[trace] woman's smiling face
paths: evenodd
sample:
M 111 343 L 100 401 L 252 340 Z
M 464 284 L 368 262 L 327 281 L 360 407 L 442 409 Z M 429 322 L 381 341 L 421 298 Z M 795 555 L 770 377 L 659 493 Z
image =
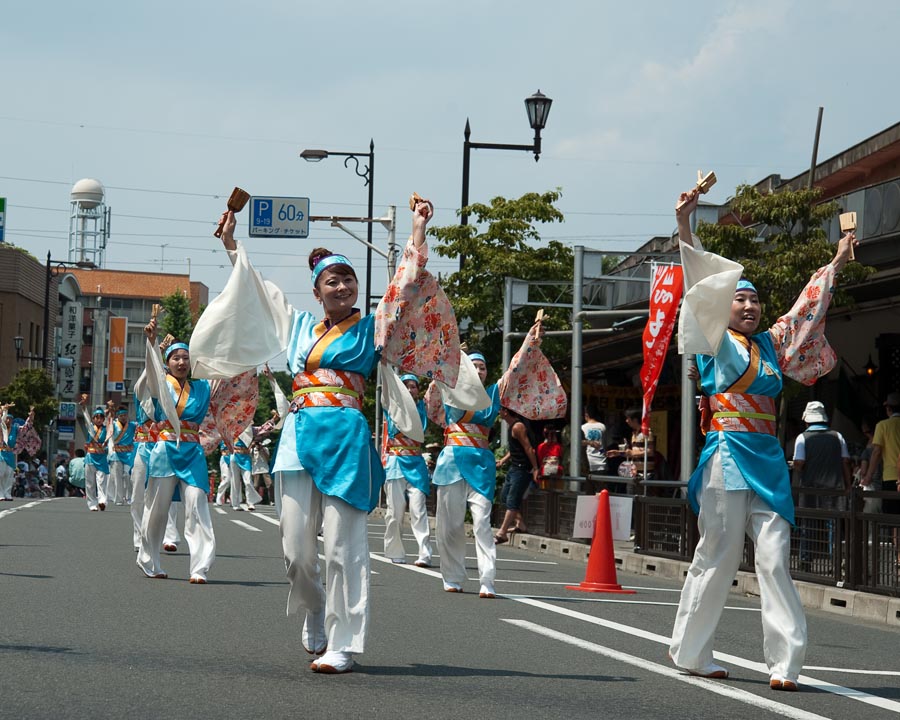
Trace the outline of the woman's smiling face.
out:
M 758 294 L 754 291 L 747 289 L 743 289 L 735 292 L 731 308 L 729 327 L 738 332 L 748 336 L 753 334 L 758 327 L 761 315 L 761 309 Z
M 314 290 L 314 295 L 321 300 L 326 314 L 346 316 L 351 312 L 357 301 L 359 292 L 357 279 L 352 271 L 345 266 L 336 265 L 321 272 Z

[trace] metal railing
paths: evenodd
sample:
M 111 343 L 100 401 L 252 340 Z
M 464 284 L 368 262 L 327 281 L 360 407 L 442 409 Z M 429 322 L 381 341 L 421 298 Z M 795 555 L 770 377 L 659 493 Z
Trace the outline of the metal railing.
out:
M 840 492 L 803 488 L 804 497 L 838 498 L 837 509 L 796 507 L 796 524 L 791 533 L 790 567 L 793 578 L 799 580 L 873 593 L 900 597 L 900 515 L 866 512 L 864 500 L 897 499 L 900 494 L 892 492 L 863 492 L 857 487 L 848 495 Z M 633 514 L 634 548 L 637 553 L 687 562 L 691 561 L 699 536 L 696 519 L 683 492 L 687 483 L 671 481 L 643 481 L 611 476 L 591 476 L 587 478 L 566 477 L 549 481 L 549 487 L 529 493 L 523 507 L 525 522 L 531 534 L 570 541 L 573 535 L 577 497 L 607 489 L 613 495 L 631 496 L 634 500 Z M 752 542 L 747 537 L 741 567 L 743 571 L 754 572 L 755 561 Z M 498 502 L 494 504 L 493 525 L 499 526 L 504 509 Z

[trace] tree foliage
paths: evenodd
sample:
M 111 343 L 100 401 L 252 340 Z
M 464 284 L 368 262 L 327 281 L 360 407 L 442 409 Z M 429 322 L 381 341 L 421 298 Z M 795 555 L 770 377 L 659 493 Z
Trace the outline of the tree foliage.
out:
M 816 204 L 822 194 L 820 189 L 787 190 L 766 195 L 753 186 L 743 185 L 738 187 L 731 204 L 733 212 L 744 223 L 737 225 L 719 225 L 700 223 L 696 231 L 706 249 L 741 263 L 745 267 L 744 275 L 753 282 L 759 292 L 762 314 L 760 327 L 769 327 L 781 315 L 790 309 L 815 270 L 827 264 L 833 257 L 836 247 L 828 238 L 825 228 L 837 212 L 836 202 Z M 840 286 L 863 280 L 872 272 L 871 268 L 850 262 L 841 273 L 833 304 L 837 306 L 850 303 L 850 297 Z
M 185 343 L 189 342 L 194 325 L 190 307 L 190 299 L 183 293 L 177 291 L 162 298 L 160 302 L 166 312 L 161 316 L 160 327 L 160 336 L 164 337 L 167 333 L 173 335 L 177 340 Z
M 0 404 L 15 403 L 14 407 L 10 409 L 10 414 L 24 419 L 33 405 L 35 409 L 34 425 L 38 433 L 42 433 L 49 422 L 58 415 L 58 402 L 56 398 L 54 383 L 48 373 L 41 369 L 23 369 L 17 373 L 10 384 L 0 389 Z
M 470 348 L 477 345 L 489 361 L 489 367 L 498 368 L 501 355 L 504 300 L 504 277 L 509 276 L 525 280 L 550 280 L 571 281 L 573 270 L 573 251 L 558 241 L 542 242 L 537 224 L 563 222 L 563 214 L 553 205 L 562 195 L 558 189 L 542 193 L 528 193 L 517 199 L 493 198 L 488 206 L 477 202 L 465 209 L 474 221 L 471 225 L 454 225 L 430 228 L 429 234 L 436 239 L 435 252 L 444 257 L 466 256 L 463 267 L 443 280 L 443 286 L 460 321 L 470 320 L 467 342 Z M 513 315 L 513 330 L 524 331 L 533 323 L 536 307 L 519 308 Z M 546 328 L 567 328 L 569 323 L 568 311 L 547 308 Z

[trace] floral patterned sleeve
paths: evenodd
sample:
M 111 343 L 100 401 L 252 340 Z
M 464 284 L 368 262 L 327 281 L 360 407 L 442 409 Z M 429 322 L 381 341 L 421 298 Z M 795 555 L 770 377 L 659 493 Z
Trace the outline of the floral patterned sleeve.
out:
M 214 426 L 220 437 L 230 443 L 234 441 L 252 421 L 258 404 L 259 393 L 256 372 L 252 370 L 237 375 L 227 380 L 216 380 L 210 382 L 211 389 L 209 409 L 206 418 L 212 418 Z
M 437 383 L 431 382 L 426 392 L 424 401 L 427 419 L 441 427 L 446 429 L 446 419 L 442 397 L 440 390 Z
M 520 349 L 512 359 L 508 368 L 498 383 L 501 405 L 508 408 L 530 420 L 545 420 L 556 419 L 564 416 L 567 408 L 567 398 L 558 377 L 547 358 L 540 349 L 541 340 L 529 332 Z
M 14 450 L 15 454 L 24 453 L 33 457 L 37 455 L 42 445 L 41 439 L 34 428 L 30 419 L 27 419 L 23 425 L 19 427 L 16 443 Z
M 455 387 L 459 366 L 459 336 L 455 315 L 448 299 L 434 277 L 425 269 L 427 258 L 427 246 L 416 247 L 411 238 L 406 246 L 394 276 L 375 312 L 375 346 L 381 350 L 382 358 L 402 371 L 439 380 L 451 387 Z
M 834 267 L 830 264 L 816 271 L 789 312 L 778 319 L 769 330 L 783 373 L 789 377 L 806 385 L 812 385 L 820 377 L 830 372 L 836 363 L 836 355 L 824 335 L 826 315 L 834 291 L 835 277 Z

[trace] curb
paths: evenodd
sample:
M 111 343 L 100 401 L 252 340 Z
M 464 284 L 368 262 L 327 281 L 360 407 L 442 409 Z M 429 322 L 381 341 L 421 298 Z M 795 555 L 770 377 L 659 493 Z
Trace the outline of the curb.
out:
M 825 585 L 795 580 L 794 584 L 797 588 L 804 608 L 819 610 L 848 618 L 853 618 L 900 628 L 900 599 Z M 675 581 L 682 582 L 690 566 L 688 562 L 635 553 L 628 542 L 614 543 L 614 556 L 617 569 L 636 575 L 655 576 Z M 519 533 L 513 533 L 507 546 L 539 554 L 587 563 L 591 547 L 584 543 Z M 759 596 L 759 586 L 755 573 L 739 571 L 730 589 L 733 594 Z M 384 518 L 383 508 L 378 507 L 371 513 L 371 517 Z M 466 533 L 469 538 L 473 536 L 471 524 L 466 523 Z M 429 516 L 430 524 L 434 527 L 434 516 Z

